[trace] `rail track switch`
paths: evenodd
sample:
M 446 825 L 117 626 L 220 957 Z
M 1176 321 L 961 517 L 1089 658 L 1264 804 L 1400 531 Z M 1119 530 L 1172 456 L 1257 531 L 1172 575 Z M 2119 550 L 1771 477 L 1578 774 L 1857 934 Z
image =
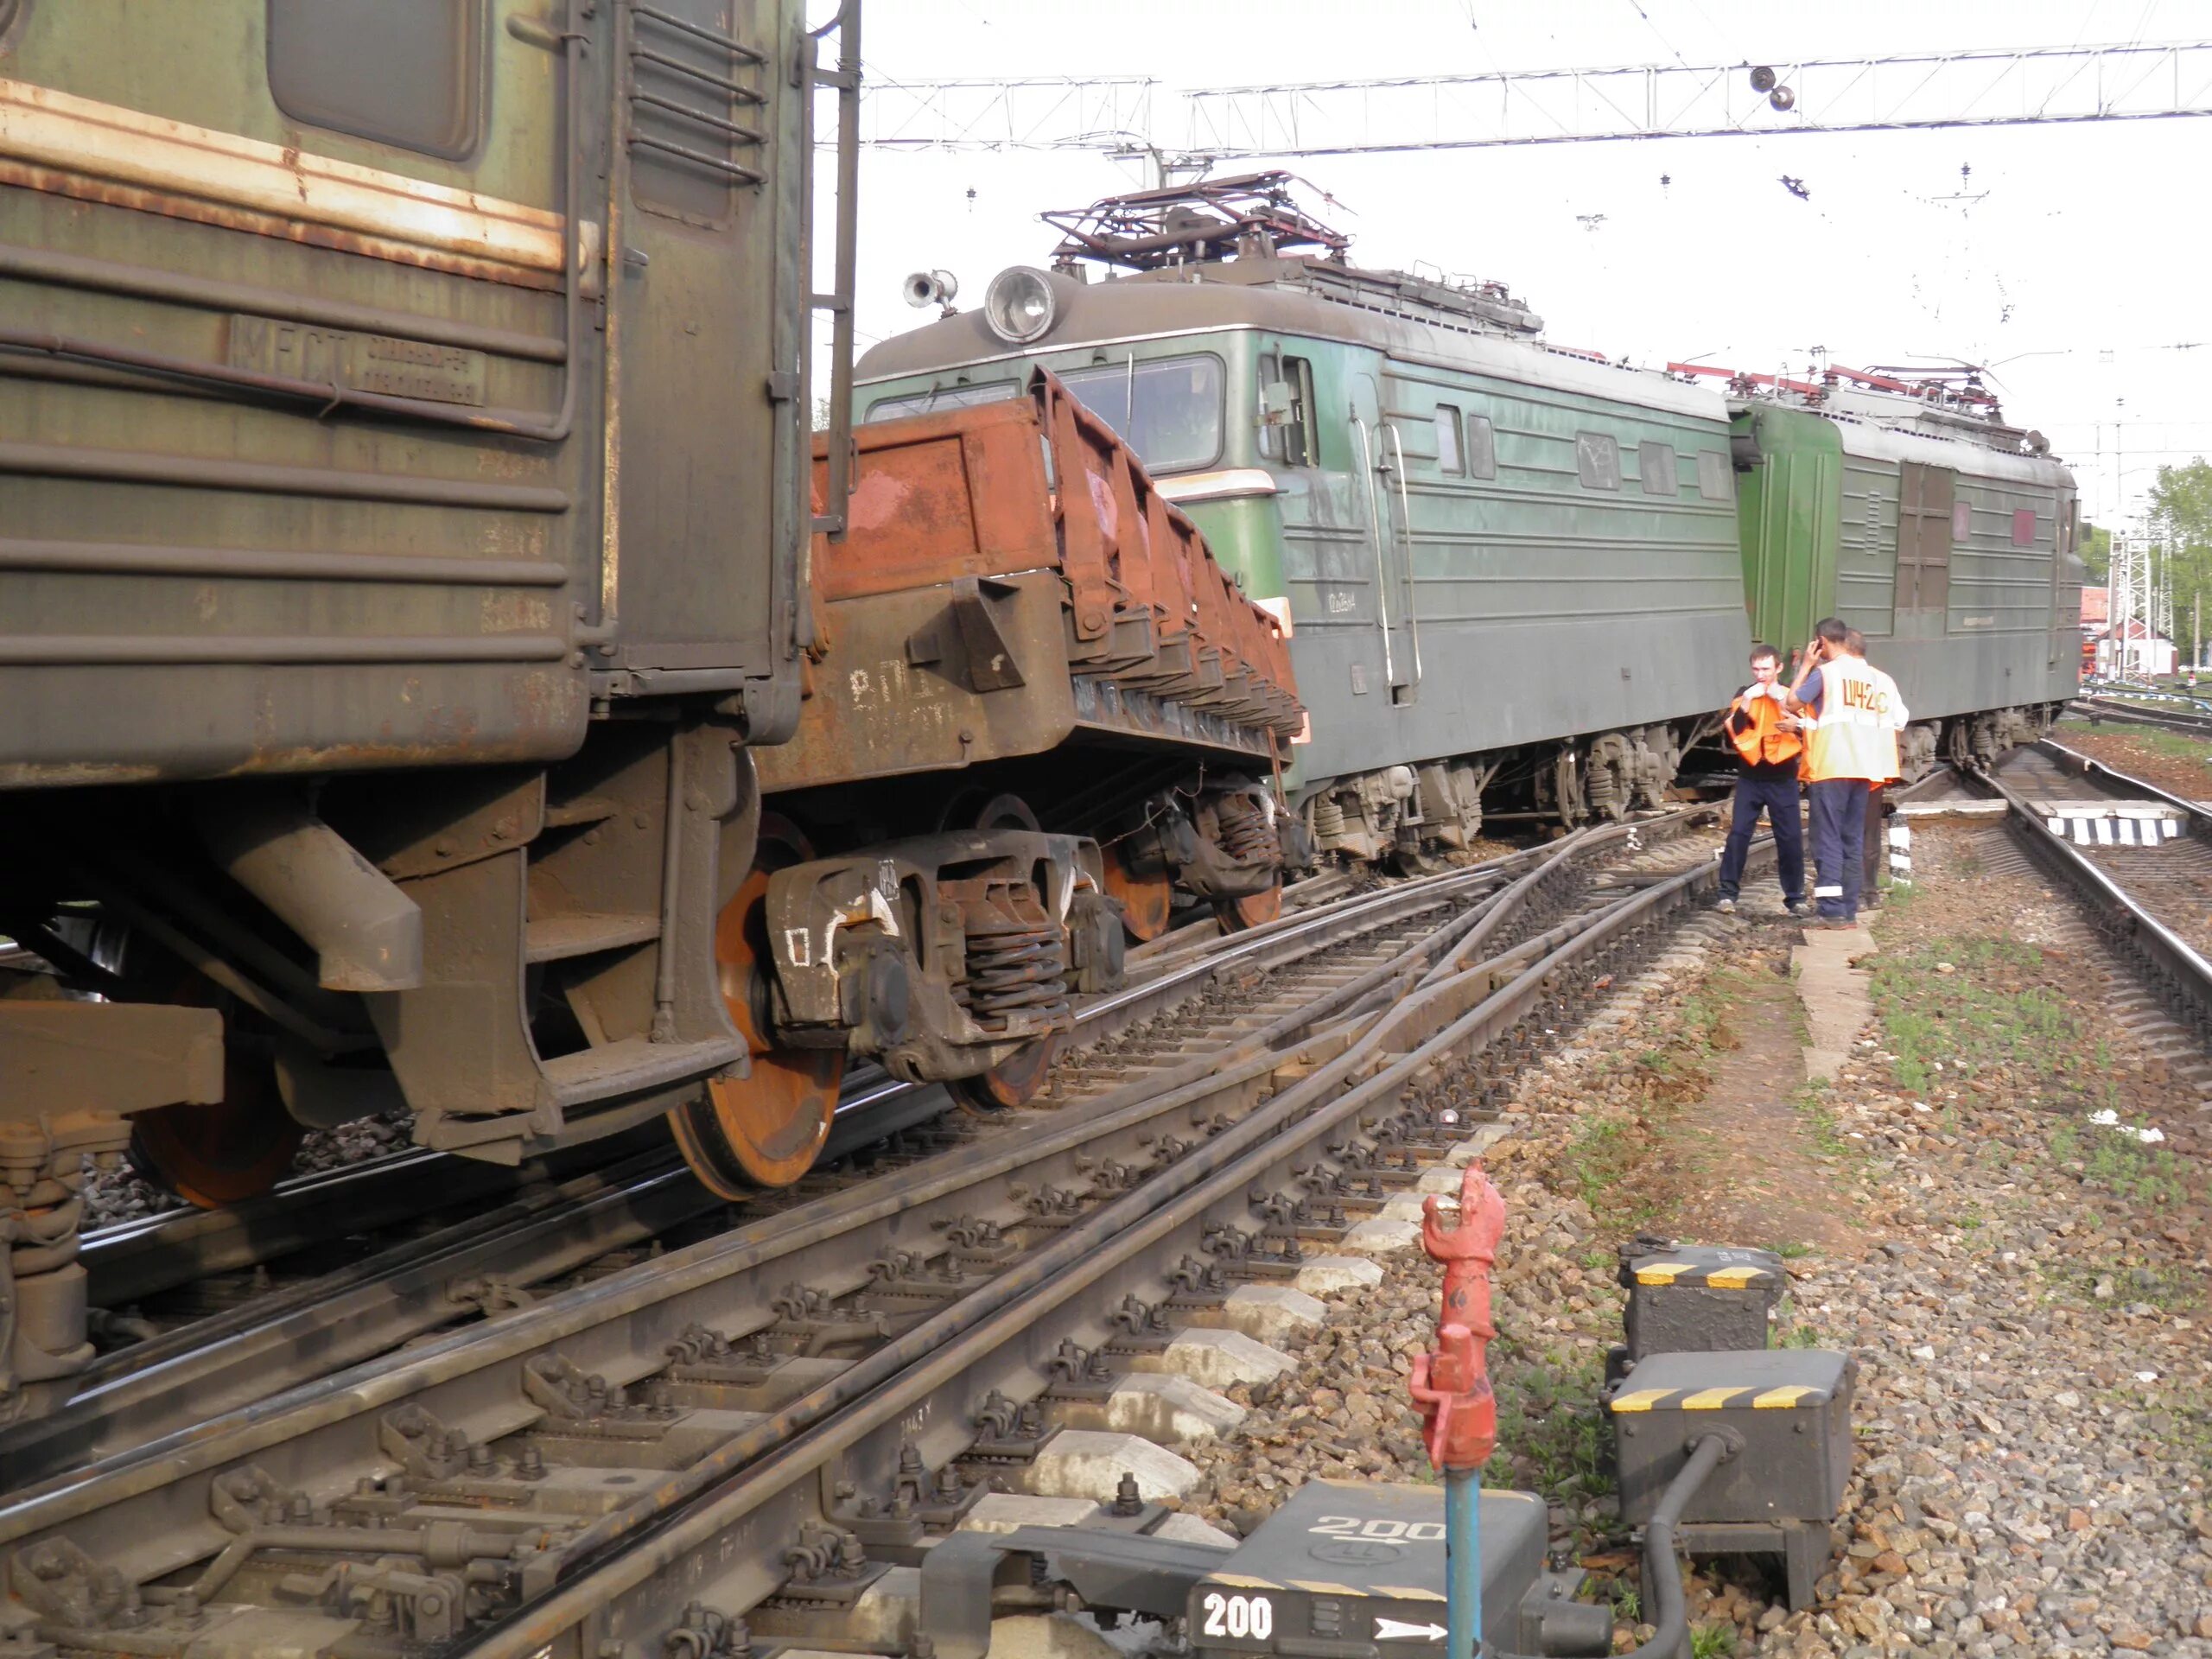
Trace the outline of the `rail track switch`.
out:
M 1267 1654 L 1304 1659 L 1444 1659 L 1446 1631 L 1444 1491 L 1440 1486 L 1310 1480 L 1234 1551 L 1084 1527 L 1024 1528 L 1008 1534 L 962 1533 L 931 1550 L 922 1566 L 922 1625 L 940 1659 L 982 1659 L 988 1647 L 988 1606 L 995 1586 L 1033 1595 L 1039 1581 L 1065 1585 L 1090 1611 L 1126 1611 L 1156 1618 L 1184 1617 L 1192 1659 L 1244 1659 Z M 1546 1570 L 1546 1506 L 1535 1494 L 1491 1490 L 1480 1494 L 1484 1645 L 1525 1655 L 1600 1656 L 1611 1651 L 1611 1608 L 1573 1599 L 1584 1574 Z
M 1683 1510 L 1679 1541 L 1694 1554 L 1762 1553 L 1784 1556 L 1790 1606 L 1807 1606 L 1829 1553 L 1829 1526 L 1851 1473 L 1853 1447 L 1849 1414 L 1857 1364 L 1840 1351 L 1786 1349 L 1649 1354 L 1602 1396 L 1616 1443 L 1623 1521 L 1644 1524 L 1699 1439 L 1718 1433 L 1731 1452 L 1694 1493 Z

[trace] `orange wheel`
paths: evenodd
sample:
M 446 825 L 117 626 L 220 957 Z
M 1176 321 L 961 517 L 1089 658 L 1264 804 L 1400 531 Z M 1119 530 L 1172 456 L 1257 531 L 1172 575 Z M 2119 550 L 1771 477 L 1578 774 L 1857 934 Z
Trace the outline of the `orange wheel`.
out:
M 1274 885 L 1260 893 L 1217 905 L 1217 912 L 1225 931 L 1235 931 L 1254 928 L 1277 919 L 1281 912 L 1281 884 L 1279 877 Z
M 271 1058 L 239 1030 L 227 995 L 194 973 L 185 979 L 172 1001 L 188 1006 L 218 1007 L 225 1017 L 224 1098 L 217 1103 L 171 1105 L 134 1116 L 129 1152 L 131 1163 L 146 1179 L 201 1210 L 219 1209 L 263 1195 L 292 1169 L 304 1128 L 283 1107 Z
M 750 1051 L 750 1072 L 745 1078 L 710 1082 L 706 1097 L 669 1113 L 670 1126 L 681 1151 L 700 1181 L 718 1196 L 734 1200 L 757 1188 L 788 1186 L 811 1168 L 833 1122 L 845 1062 L 843 1052 L 776 1046 L 765 1017 L 766 993 L 772 957 L 767 941 L 766 897 L 771 874 L 813 855 L 803 836 L 786 822 L 764 819 L 753 869 L 717 917 L 715 947 L 724 1005 Z
M 1029 1044 L 1006 1060 L 977 1076 L 948 1082 L 947 1090 L 963 1108 L 985 1116 L 1021 1106 L 1036 1094 L 1047 1076 L 1058 1048 L 1058 1038 L 1050 1036 Z
M 1165 871 L 1149 875 L 1133 873 L 1124 861 L 1118 843 L 1105 846 L 1103 864 L 1104 887 L 1109 894 L 1122 903 L 1125 931 L 1140 944 L 1155 939 L 1167 930 L 1173 906 L 1173 880 Z

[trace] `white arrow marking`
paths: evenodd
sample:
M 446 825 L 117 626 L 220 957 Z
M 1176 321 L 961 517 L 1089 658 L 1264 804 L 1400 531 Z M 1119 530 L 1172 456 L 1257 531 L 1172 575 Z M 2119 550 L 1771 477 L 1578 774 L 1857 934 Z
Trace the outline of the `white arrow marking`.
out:
M 1419 1638 L 1433 1642 L 1444 1639 L 1448 1633 L 1446 1626 L 1432 1624 L 1419 1624 L 1376 1616 L 1375 1641 L 1385 1641 Z

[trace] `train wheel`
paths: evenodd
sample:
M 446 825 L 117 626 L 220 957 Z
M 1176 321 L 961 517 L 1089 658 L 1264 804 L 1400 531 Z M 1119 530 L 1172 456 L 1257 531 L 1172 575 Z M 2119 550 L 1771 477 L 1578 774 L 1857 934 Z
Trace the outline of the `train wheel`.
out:
M 709 1083 L 707 1097 L 671 1111 L 669 1123 L 680 1150 L 702 1184 L 721 1198 L 738 1199 L 753 1189 L 787 1186 L 810 1169 L 831 1128 L 845 1063 L 842 1052 L 777 1046 L 766 1015 L 771 957 L 766 931 L 766 894 L 772 873 L 811 858 L 813 850 L 796 827 L 771 816 L 762 822 L 753 868 L 716 918 L 715 952 L 724 1005 L 751 1052 L 749 1077 Z
M 1033 1097 L 1046 1080 L 1058 1047 L 1057 1037 L 1047 1037 L 1029 1044 L 1007 1059 L 979 1076 L 950 1081 L 946 1086 L 957 1102 L 969 1110 L 984 1116 L 1017 1108 Z
M 1106 892 L 1122 903 L 1125 931 L 1141 944 L 1158 938 L 1166 931 L 1172 912 L 1173 893 L 1172 879 L 1165 870 L 1152 875 L 1135 874 L 1123 861 L 1118 842 L 1103 847 L 1103 875 Z
M 222 1208 L 263 1195 L 293 1168 L 304 1129 L 283 1105 L 273 1062 L 249 1032 L 242 1030 L 229 997 L 208 981 L 191 974 L 171 1001 L 190 1006 L 219 1007 L 225 1020 L 224 1099 L 217 1103 L 171 1105 L 133 1116 L 129 1160 L 144 1178 L 203 1211 Z
M 1262 892 L 1231 900 L 1220 901 L 1215 908 L 1224 931 L 1238 931 L 1257 927 L 1278 918 L 1281 912 L 1282 883 L 1279 874 L 1275 883 Z

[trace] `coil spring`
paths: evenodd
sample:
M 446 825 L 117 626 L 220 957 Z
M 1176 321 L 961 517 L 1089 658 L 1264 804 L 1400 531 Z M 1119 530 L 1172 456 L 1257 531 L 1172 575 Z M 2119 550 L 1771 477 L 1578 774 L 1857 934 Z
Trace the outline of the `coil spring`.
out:
M 1060 1020 L 1069 1013 L 1065 938 L 1060 931 L 1040 914 L 1034 919 L 1008 915 L 988 905 L 970 906 L 964 918 L 967 976 L 955 989 L 955 998 L 976 1024 L 989 1031 L 1003 1031 L 1010 1015 L 1027 1011 Z
M 1217 812 L 1221 843 L 1230 857 L 1241 862 L 1268 861 L 1279 855 L 1280 843 L 1275 829 L 1263 808 L 1247 796 L 1224 796 L 1217 803 Z
M 1333 794 L 1319 796 L 1313 803 L 1313 830 L 1316 837 L 1325 841 L 1333 840 L 1344 833 L 1345 821 L 1342 807 Z
M 1593 815 L 1613 816 L 1618 798 L 1614 769 L 1608 758 L 1602 758 L 1593 753 L 1586 772 L 1585 789 L 1587 805 Z

